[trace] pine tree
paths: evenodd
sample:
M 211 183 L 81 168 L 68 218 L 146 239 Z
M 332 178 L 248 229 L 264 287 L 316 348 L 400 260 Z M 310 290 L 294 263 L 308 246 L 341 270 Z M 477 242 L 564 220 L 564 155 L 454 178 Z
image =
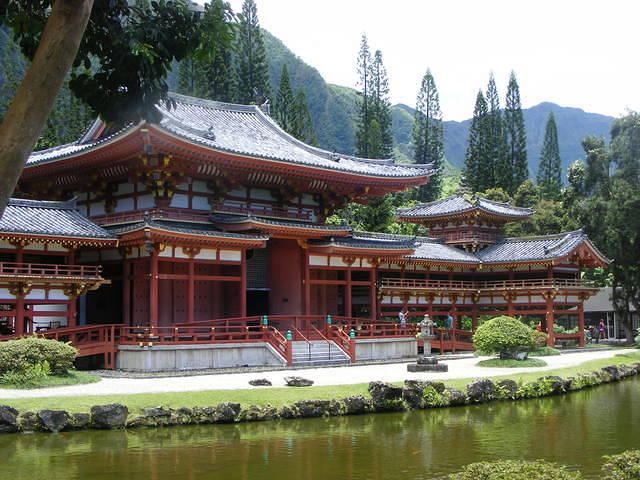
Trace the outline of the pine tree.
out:
M 559 152 L 557 126 L 552 112 L 550 112 L 547 121 L 543 146 L 541 153 L 537 178 L 537 183 L 543 194 L 552 199 L 557 199 L 560 195 L 562 183 L 561 172 L 561 160 Z
M 296 108 L 294 95 L 290 85 L 290 80 L 286 63 L 282 68 L 279 87 L 273 104 L 272 113 L 273 117 L 283 130 L 293 135 L 295 116 L 296 115 L 295 108 Z
M 305 94 L 303 90 L 299 89 L 295 96 L 294 103 L 294 118 L 293 129 L 291 133 L 293 136 L 306 143 L 312 145 L 316 145 L 317 139 L 314 130 L 311 116 Z
M 500 106 L 499 97 L 493 74 L 491 73 L 487 89 L 488 117 L 489 132 L 488 141 L 488 161 L 485 167 L 487 170 L 487 177 L 489 181 L 489 188 L 501 188 L 506 191 L 511 188 L 513 174 L 511 164 L 507 160 L 504 127 Z
M 372 118 L 371 105 L 371 64 L 372 62 L 366 34 L 363 34 L 357 60 L 357 67 L 359 94 L 359 98 L 357 103 L 358 111 L 358 115 L 356 121 L 356 155 L 367 158 L 370 158 L 369 147 L 369 131 Z
M 492 187 L 493 173 L 486 166 L 489 162 L 489 155 L 490 155 L 488 138 L 490 134 L 490 128 L 488 111 L 488 107 L 481 89 L 477 95 L 472 121 L 469 133 L 467 149 L 465 155 L 465 166 L 463 170 L 464 184 L 474 192 L 480 192 Z
M 422 80 L 421 86 L 416 100 L 415 119 L 412 134 L 412 138 L 414 146 L 414 159 L 417 164 L 432 164 L 435 169 L 435 173 L 431 177 L 428 184 L 420 187 L 418 194 L 418 199 L 423 202 L 436 200 L 439 196 L 441 191 L 443 158 L 443 126 L 438 93 L 431 71 L 428 69 Z
M 232 70 L 231 55 L 233 44 L 235 25 L 232 21 L 234 17 L 229 4 L 221 0 L 212 0 L 211 3 L 205 5 L 205 12 L 200 24 L 200 43 L 193 53 L 186 58 L 180 63 L 178 71 L 178 92 L 185 94 L 208 99 L 229 102 L 233 100 L 232 93 Z
M 526 145 L 526 134 L 523 113 L 522 113 L 520 96 L 518 83 L 514 72 L 512 71 L 510 76 L 506 99 L 506 104 L 504 114 L 506 145 L 506 151 L 507 161 L 511 166 L 513 174 L 513 181 L 508 191 L 512 194 L 516 191 L 521 184 L 526 181 L 529 175 L 528 168 Z
M 387 72 L 382 59 L 382 51 L 376 50 L 372 63 L 371 80 L 371 93 L 372 99 L 371 104 L 372 114 L 372 118 L 376 121 L 379 132 L 371 132 L 379 137 L 372 137 L 369 156 L 373 158 L 391 158 L 393 150 L 393 136 L 391 130 L 392 120 L 390 107 L 388 79 Z
M 238 30 L 238 35 L 236 65 L 236 101 L 243 104 L 262 103 L 266 100 L 270 92 L 267 60 L 262 33 L 260 29 L 255 0 L 244 0 Z

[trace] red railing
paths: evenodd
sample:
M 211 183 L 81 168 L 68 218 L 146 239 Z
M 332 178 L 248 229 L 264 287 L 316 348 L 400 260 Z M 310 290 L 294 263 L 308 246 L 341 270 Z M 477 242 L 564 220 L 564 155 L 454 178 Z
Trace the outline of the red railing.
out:
M 335 343 L 339 347 L 349 356 L 351 363 L 355 363 L 356 359 L 356 343 L 343 328 L 337 325 L 329 325 L 327 331 L 328 329 L 327 337 Z
M 436 337 L 431 343 L 431 347 L 439 350 L 441 354 L 447 351 L 455 352 L 459 350 L 466 351 L 470 351 L 475 350 L 472 341 L 472 337 L 474 332 L 466 330 L 456 329 L 439 329 L 437 328 L 433 330 Z M 420 346 L 423 342 L 419 341 Z
M 100 225 L 122 224 L 123 223 L 140 222 L 146 217 L 153 219 L 162 219 L 177 220 L 197 222 L 209 222 L 209 214 L 205 214 L 186 212 L 181 209 L 163 209 L 153 208 L 151 209 L 139 210 L 135 211 L 91 216 L 91 220 Z
M 98 266 L 82 265 L 37 264 L 33 263 L 0 262 L 0 275 L 7 276 L 13 276 L 17 277 L 22 276 L 35 277 L 39 277 L 43 276 L 95 278 L 99 278 L 102 267 Z
M 496 243 L 496 233 L 479 232 L 471 230 L 472 231 L 460 231 L 441 233 L 435 233 L 436 237 L 442 239 L 446 242 L 460 242 L 477 241 L 483 243 Z
M 523 289 L 532 288 L 595 288 L 592 282 L 579 279 L 557 279 L 544 278 L 540 279 L 503 280 L 485 281 L 443 280 L 405 279 L 382 279 L 380 286 L 384 289 L 425 289 L 466 290 L 470 291 L 485 290 Z
M 226 213 L 233 213 L 254 214 L 260 216 L 265 216 L 303 220 L 312 220 L 311 213 L 312 212 L 299 210 L 294 212 L 287 209 L 263 205 L 236 206 L 232 205 L 219 205 L 215 207 L 215 212 Z

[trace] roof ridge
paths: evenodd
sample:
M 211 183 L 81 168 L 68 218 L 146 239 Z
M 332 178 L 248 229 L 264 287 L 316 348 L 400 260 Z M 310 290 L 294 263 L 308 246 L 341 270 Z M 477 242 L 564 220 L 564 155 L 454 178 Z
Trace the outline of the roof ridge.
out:
M 36 208 L 47 208 L 51 209 L 54 208 L 62 210 L 75 210 L 77 209 L 76 205 L 77 197 L 72 197 L 74 198 L 64 201 L 58 201 L 38 200 L 22 198 L 10 198 L 8 204 L 11 206 L 22 206 Z
M 562 232 L 553 234 L 533 235 L 529 236 L 511 237 L 503 237 L 499 240 L 504 243 L 508 242 L 523 241 L 532 241 L 550 239 L 556 238 L 560 240 L 573 234 L 584 233 L 584 231 L 582 228 L 577 230 L 568 232 Z

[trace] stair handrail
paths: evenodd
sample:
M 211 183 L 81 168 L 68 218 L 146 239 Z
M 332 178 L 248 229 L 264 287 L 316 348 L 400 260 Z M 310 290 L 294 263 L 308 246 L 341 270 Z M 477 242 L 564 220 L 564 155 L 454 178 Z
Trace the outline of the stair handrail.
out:
M 338 341 L 334 342 L 341 349 L 347 354 L 353 364 L 356 360 L 355 355 L 355 348 L 356 344 L 354 339 L 349 336 L 344 329 L 337 325 L 329 325 L 328 331 L 331 336 L 335 336 Z M 344 347 L 346 343 L 347 347 Z
M 328 348 L 329 360 L 331 360 L 331 347 L 332 343 L 322 332 L 312 325 L 309 325 L 313 333 L 319 337 L 320 337 L 320 341 L 324 341 L 327 342 Z
M 292 331 L 294 340 L 295 339 L 297 335 L 303 339 L 301 340 L 307 342 L 308 352 L 308 360 L 311 361 L 311 343 L 307 337 L 299 330 L 294 326 L 291 326 L 290 330 Z

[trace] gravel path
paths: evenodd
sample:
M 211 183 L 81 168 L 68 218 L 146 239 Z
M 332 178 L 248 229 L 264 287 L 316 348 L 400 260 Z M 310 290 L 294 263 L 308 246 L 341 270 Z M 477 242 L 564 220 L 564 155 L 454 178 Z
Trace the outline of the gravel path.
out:
M 10 390 L 0 389 L 0 399 L 30 398 L 45 397 L 149 393 L 261 388 L 266 387 L 252 387 L 247 382 L 252 379 L 263 378 L 269 379 L 275 388 L 284 386 L 284 376 L 299 376 L 313 380 L 316 386 L 366 383 L 374 380 L 390 382 L 402 381 L 406 379 L 438 379 L 471 378 L 512 374 L 523 372 L 534 372 L 573 366 L 594 359 L 609 358 L 621 353 L 638 351 L 634 349 L 571 353 L 558 356 L 544 357 L 547 367 L 531 368 L 485 368 L 476 366 L 479 357 L 445 360 L 449 367 L 449 371 L 445 373 L 408 373 L 406 369 L 407 362 L 388 364 L 364 365 L 256 372 L 157 378 L 104 378 L 98 383 L 32 390 Z

